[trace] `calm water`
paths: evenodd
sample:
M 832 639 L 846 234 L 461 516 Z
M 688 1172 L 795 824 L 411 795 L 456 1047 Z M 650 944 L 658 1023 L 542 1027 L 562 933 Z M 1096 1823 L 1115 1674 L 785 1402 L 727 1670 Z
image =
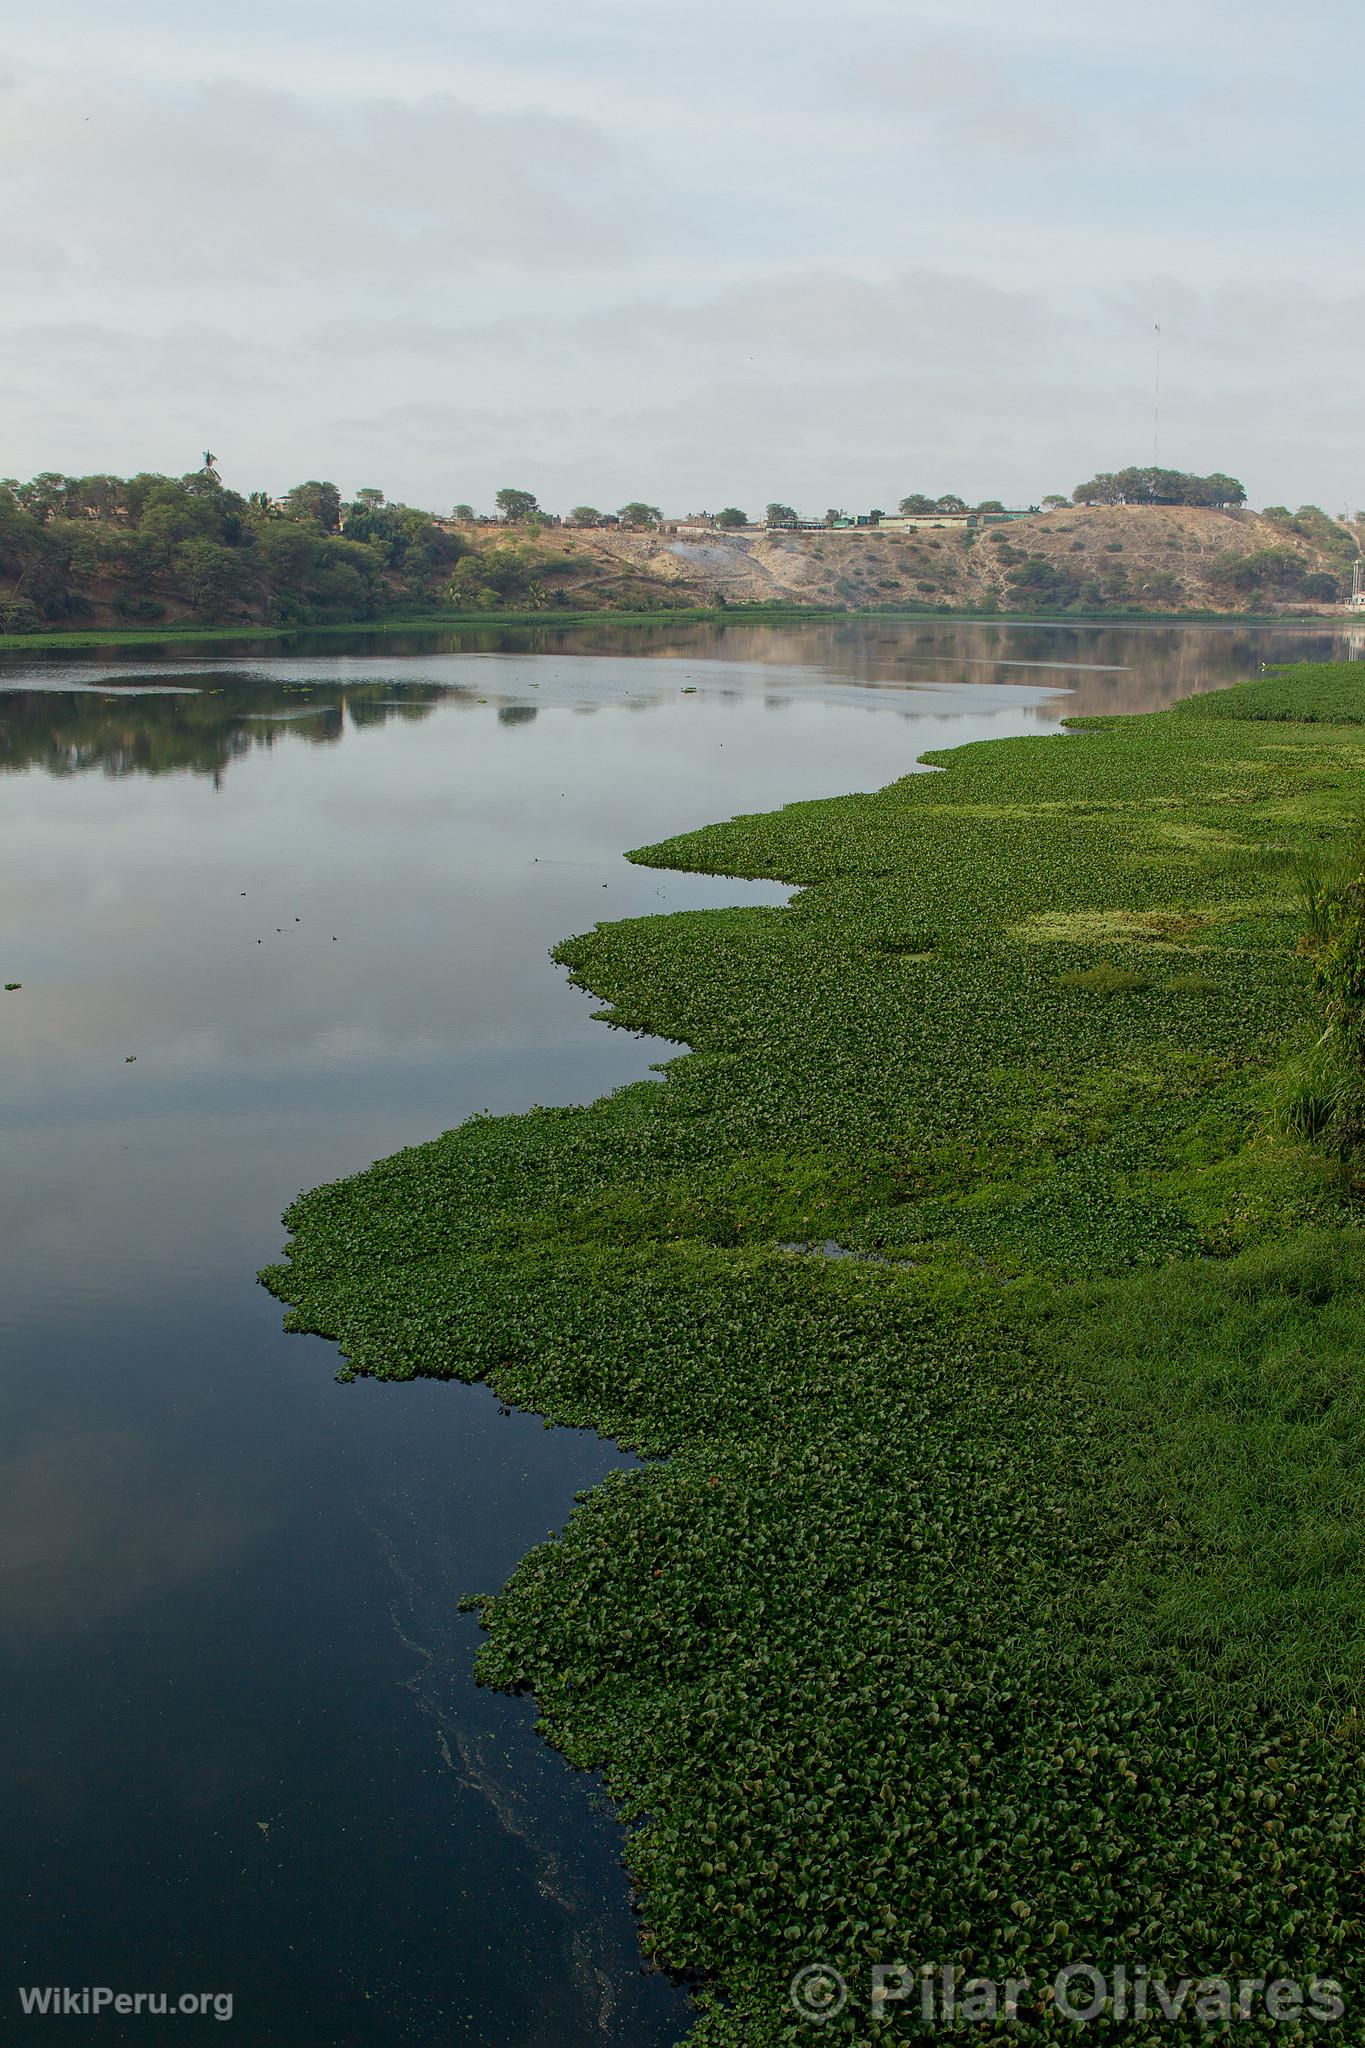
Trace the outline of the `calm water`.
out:
M 253 1272 L 280 1251 L 279 1212 L 295 1192 L 487 1109 L 581 1100 L 641 1075 L 670 1048 L 604 1029 L 545 956 L 552 942 L 601 918 L 784 896 L 771 886 L 632 870 L 622 849 L 732 812 L 885 783 L 932 746 L 1046 728 L 1074 709 L 1147 709 L 1275 659 L 1352 653 L 1346 633 L 857 624 L 629 630 L 299 645 L 298 650 L 0 662 L 0 978 L 23 986 L 0 996 L 0 1656 L 8 1737 L 0 1837 L 5 1935 L 0 2040 L 48 2039 L 58 2024 L 19 2016 L 18 1984 L 233 1993 L 232 2036 L 259 2048 L 654 2046 L 687 2030 L 684 1993 L 640 1969 L 617 1827 L 599 1792 L 538 1743 L 530 1703 L 480 1692 L 469 1676 L 479 1633 L 458 1598 L 494 1588 L 618 1456 L 605 1442 L 502 1411 L 485 1390 L 430 1384 L 336 1386 L 331 1346 L 288 1337 Z M 86 2025 L 101 2040 L 203 2040 L 213 2021 Z

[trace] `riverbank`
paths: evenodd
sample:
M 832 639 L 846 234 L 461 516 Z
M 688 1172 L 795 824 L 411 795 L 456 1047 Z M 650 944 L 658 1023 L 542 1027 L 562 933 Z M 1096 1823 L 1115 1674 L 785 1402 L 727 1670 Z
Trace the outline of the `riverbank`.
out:
M 1130 611 L 1009 613 L 935 606 L 849 609 L 794 605 L 734 604 L 721 607 L 672 606 L 658 609 L 573 611 L 555 608 L 530 611 L 454 611 L 309 627 L 253 625 L 107 629 L 0 635 L 0 654 L 179 648 L 235 642 L 287 643 L 344 638 L 531 627 L 549 631 L 585 626 L 790 623 L 869 620 L 1081 627 L 1094 626 L 1207 624 L 1246 627 L 1278 625 L 1320 630 L 1339 626 L 1345 619 L 1339 608 L 1318 617 L 1295 613 L 1247 613 Z
M 877 2040 L 914 2032 L 868 2007 L 870 1968 L 905 1960 L 1044 1985 L 1068 1962 L 1144 1965 L 1167 1976 L 1350 1977 L 1360 1955 L 1365 1823 L 1358 1716 L 1365 1666 L 1360 1563 L 1364 1239 L 1350 1175 L 1322 1149 L 1283 1134 L 1277 1108 L 1322 1022 L 1303 937 L 1302 865 L 1351 842 L 1365 752 L 1362 688 L 1350 667 L 1199 699 L 1151 716 L 1077 721 L 1071 737 L 994 741 L 932 757 L 945 773 L 712 827 L 639 852 L 653 865 L 787 880 L 802 891 L 788 909 L 699 912 L 598 927 L 560 952 L 614 1023 L 686 1042 L 662 1084 L 637 1084 L 587 1108 L 475 1121 L 295 1204 L 289 1260 L 266 1274 L 297 1327 L 336 1338 L 355 1372 L 487 1378 L 506 1401 L 609 1433 L 668 1462 L 607 1481 L 486 1607 L 485 1677 L 536 1691 L 546 1732 L 574 1762 L 601 1766 L 626 1817 L 650 1954 L 701 1981 L 697 2043 L 744 2048 L 804 2037 L 786 1988 L 804 1965 L 837 1966 L 850 2000 L 826 2037 Z M 1027 1998 L 1011 2040 L 1069 2039 L 1071 2026 L 1041 1994 Z M 1339 2039 L 1363 2039 L 1360 1985 Z

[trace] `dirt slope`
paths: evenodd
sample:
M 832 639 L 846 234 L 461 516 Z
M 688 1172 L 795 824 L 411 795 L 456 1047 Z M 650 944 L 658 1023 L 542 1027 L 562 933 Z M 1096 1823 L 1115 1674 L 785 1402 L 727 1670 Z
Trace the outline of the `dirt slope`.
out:
M 1019 611 L 1082 607 L 1097 610 L 1332 613 L 1341 603 L 1304 595 L 1289 582 L 1239 590 L 1214 568 L 1219 559 L 1275 550 L 1298 559 L 1304 574 L 1330 573 L 1344 594 L 1350 576 L 1341 559 L 1249 511 L 1124 506 L 1079 508 L 1035 516 L 971 536 L 948 528 L 903 534 L 875 530 L 696 534 L 552 528 L 537 536 L 537 551 L 563 561 L 551 583 L 575 609 L 773 602 L 851 609 L 912 603 Z

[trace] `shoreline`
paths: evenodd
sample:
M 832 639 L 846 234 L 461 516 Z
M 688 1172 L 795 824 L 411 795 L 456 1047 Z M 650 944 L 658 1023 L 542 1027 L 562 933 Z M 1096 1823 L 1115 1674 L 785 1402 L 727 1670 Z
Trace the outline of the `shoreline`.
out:
M 1356 614 L 1324 613 L 1321 617 L 1286 614 L 1171 613 L 1134 611 L 1090 613 L 959 610 L 947 608 L 842 609 L 734 604 L 723 608 L 679 607 L 645 611 L 481 611 L 307 626 L 258 625 L 95 628 L 28 634 L 0 634 L 0 655 L 108 649 L 170 648 L 235 641 L 285 641 L 352 636 L 377 637 L 413 632 L 432 633 L 534 627 L 553 631 L 594 625 L 773 624 L 881 621 L 888 623 L 958 623 L 1064 627 L 1204 624 L 1234 627 L 1301 627 L 1308 631 L 1341 630 Z
M 1365 1855 L 1360 1527 L 1365 1243 L 1358 1193 L 1341 1167 L 1276 1124 L 1273 1103 L 1321 1022 L 1303 955 L 1294 862 L 1348 832 L 1365 754 L 1363 679 L 1342 665 L 1289 671 L 1151 714 L 1067 720 L 1085 746 L 987 740 L 923 757 L 946 772 L 703 828 L 633 854 L 646 865 L 782 880 L 799 892 L 788 907 L 675 914 L 599 926 L 556 950 L 611 1023 L 684 1042 L 664 1074 L 583 1108 L 476 1120 L 294 1203 L 286 1259 L 261 1277 L 291 1307 L 286 1326 L 337 1341 L 349 1375 L 486 1379 L 502 1399 L 663 1460 L 603 1484 L 482 1608 L 486 1681 L 536 1694 L 544 1733 L 573 1763 L 600 1769 L 626 1823 L 647 1955 L 698 1985 L 698 2048 L 766 2048 L 789 2037 L 791 1979 L 814 1962 L 840 1969 L 866 2022 L 869 1969 L 970 1959 L 983 1978 L 1045 1980 L 1068 1962 L 1126 1958 L 1140 1920 L 1145 1961 L 1215 1977 L 1246 1956 L 1259 1975 L 1347 1977 L 1360 1937 L 1339 1877 Z M 1071 2038 L 1044 2004 L 1015 2022 L 1021 2042 Z M 815 1260 L 799 1247 L 832 1242 L 862 1257 Z

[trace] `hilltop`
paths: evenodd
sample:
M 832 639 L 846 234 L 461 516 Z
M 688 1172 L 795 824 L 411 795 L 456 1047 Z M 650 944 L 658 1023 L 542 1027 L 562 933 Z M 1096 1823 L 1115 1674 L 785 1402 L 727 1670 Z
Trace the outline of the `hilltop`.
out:
M 1052 610 L 1256 613 L 1270 610 L 1313 613 L 1338 609 L 1349 589 L 1349 562 L 1358 547 L 1352 527 L 1324 520 L 1331 533 L 1315 532 L 1311 521 L 1232 508 L 1097 505 L 1042 512 L 981 530 L 957 522 L 905 532 L 876 527 L 839 530 L 697 531 L 547 528 L 537 537 L 536 548 L 555 562 L 554 587 L 576 609 L 776 603 L 834 609 L 899 608 L 907 605 L 1023 613 Z M 483 545 L 507 544 L 494 531 Z

